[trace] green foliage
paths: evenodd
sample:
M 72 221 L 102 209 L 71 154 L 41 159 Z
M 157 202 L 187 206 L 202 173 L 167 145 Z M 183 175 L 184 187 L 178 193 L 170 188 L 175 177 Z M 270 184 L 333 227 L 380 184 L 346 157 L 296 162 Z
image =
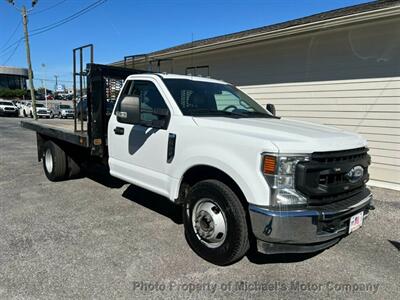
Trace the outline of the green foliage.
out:
M 27 95 L 27 91 L 22 89 L 16 89 L 0 88 L 0 98 L 7 99 L 22 99 L 24 95 Z

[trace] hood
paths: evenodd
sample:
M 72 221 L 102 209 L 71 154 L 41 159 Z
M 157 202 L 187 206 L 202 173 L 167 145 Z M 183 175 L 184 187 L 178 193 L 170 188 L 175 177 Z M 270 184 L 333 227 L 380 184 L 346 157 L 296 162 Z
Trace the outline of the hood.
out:
M 18 108 L 12 105 L 7 105 L 9 104 L 5 105 L 0 105 L 1 108 L 13 109 L 15 110 Z
M 352 149 L 366 146 L 366 140 L 358 134 L 350 132 L 333 127 L 307 122 L 283 119 L 265 118 L 236 118 L 214 117 L 193 117 L 194 121 L 201 127 L 243 135 L 250 136 L 272 142 L 278 148 L 280 153 L 310 153 L 320 151 L 334 151 Z M 268 149 L 263 150 L 268 151 Z

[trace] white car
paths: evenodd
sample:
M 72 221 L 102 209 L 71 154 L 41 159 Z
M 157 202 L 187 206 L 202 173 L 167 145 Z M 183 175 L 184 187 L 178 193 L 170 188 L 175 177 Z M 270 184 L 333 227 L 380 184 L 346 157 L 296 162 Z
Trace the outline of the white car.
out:
M 31 102 L 22 102 L 21 105 L 21 109 L 20 107 L 21 112 L 21 116 L 22 114 L 25 118 L 26 117 L 30 116 L 31 110 Z
M 36 105 L 36 109 L 37 115 L 40 119 L 40 117 L 47 118 L 52 118 L 54 117 L 51 110 L 47 108 L 44 104 L 38 103 Z M 32 118 L 33 116 L 33 110 L 32 105 L 31 103 L 27 103 L 23 108 L 23 113 L 24 117 L 28 117 L 28 116 Z
M 59 104 L 53 111 L 54 115 L 58 116 L 60 118 L 74 118 L 74 116 L 75 116 L 73 107 L 70 106 L 72 105 L 64 104 Z
M 0 116 L 11 116 L 18 117 L 19 114 L 18 109 L 14 104 L 12 101 L 2 100 L 0 100 Z
M 38 118 L 52 118 L 54 117 L 52 111 L 43 104 L 37 103 L 36 106 L 36 110 Z

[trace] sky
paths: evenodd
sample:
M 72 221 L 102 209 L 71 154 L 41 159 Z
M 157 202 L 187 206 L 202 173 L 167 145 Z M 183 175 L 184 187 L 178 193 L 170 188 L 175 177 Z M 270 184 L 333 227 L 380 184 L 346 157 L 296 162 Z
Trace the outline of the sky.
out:
M 72 85 L 72 49 L 90 43 L 94 44 L 94 57 L 96 63 L 109 63 L 123 59 L 124 56 L 155 51 L 194 40 L 206 38 L 282 22 L 334 9 L 367 2 L 362 0 L 140 0 L 103 0 L 105 2 L 75 19 L 58 27 L 43 32 L 30 37 L 31 56 L 36 88 L 42 85 L 41 79 L 45 79 L 48 88 L 53 88 L 56 74 L 60 82 L 68 87 Z M 15 0 L 15 8 L 5 0 L 0 0 L 0 65 L 27 67 L 24 41 L 18 42 L 23 35 L 21 15 L 17 9 L 24 5 L 31 8 L 31 0 Z M 38 0 L 38 4 L 30 11 L 28 27 L 31 34 L 41 32 L 35 30 L 62 20 L 100 0 Z

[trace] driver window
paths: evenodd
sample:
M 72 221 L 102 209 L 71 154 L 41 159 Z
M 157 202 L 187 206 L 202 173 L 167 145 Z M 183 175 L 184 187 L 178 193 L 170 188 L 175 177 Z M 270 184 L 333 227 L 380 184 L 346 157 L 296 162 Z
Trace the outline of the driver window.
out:
M 125 96 L 131 96 L 138 97 L 141 104 L 141 119 L 144 121 L 149 121 L 158 120 L 164 117 L 157 115 L 152 114 L 154 109 L 168 109 L 168 108 L 162 96 L 153 82 L 142 80 L 135 80 L 127 83 L 126 87 L 121 95 L 121 100 Z

